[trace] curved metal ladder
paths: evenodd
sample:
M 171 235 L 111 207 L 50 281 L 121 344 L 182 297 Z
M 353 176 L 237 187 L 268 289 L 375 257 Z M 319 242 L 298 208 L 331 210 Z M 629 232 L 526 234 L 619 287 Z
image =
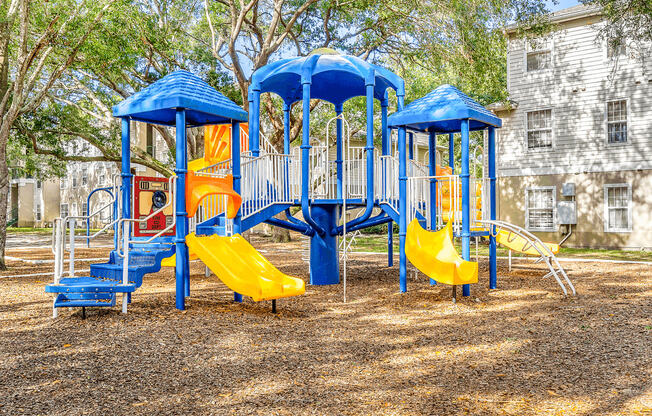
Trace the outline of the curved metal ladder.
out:
M 533 234 L 526 230 L 513 224 L 497 220 L 479 220 L 478 222 L 488 227 L 492 236 L 496 237 L 501 230 L 509 231 L 508 240 L 513 234 L 526 240 L 526 242 L 521 249 L 523 251 L 533 248 L 539 253 L 540 257 L 537 262 L 544 261 L 550 270 L 543 278 L 553 276 L 567 297 L 568 291 L 560 276 L 565 280 L 573 295 L 576 295 L 576 291 L 572 283 L 568 277 L 565 271 L 555 256 L 546 244 Z M 495 227 L 495 231 L 491 230 Z

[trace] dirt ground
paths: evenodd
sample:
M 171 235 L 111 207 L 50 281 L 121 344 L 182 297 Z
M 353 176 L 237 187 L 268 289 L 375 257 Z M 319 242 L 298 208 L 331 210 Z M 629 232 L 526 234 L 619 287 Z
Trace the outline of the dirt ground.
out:
M 554 280 L 540 278 L 545 273 L 539 264 L 507 273 L 505 262 L 499 262 L 499 290 L 487 291 L 487 261 L 481 262 L 481 283 L 473 286 L 471 297 L 452 304 L 450 287 L 428 285 L 426 278 L 410 276 L 407 294 L 398 294 L 398 267 L 386 268 L 386 256 L 354 254 L 349 261 L 347 304 L 342 303 L 342 286 L 308 286 L 305 296 L 278 301 L 279 314 L 272 315 L 269 302 L 255 303 L 248 299 L 242 304 L 232 303 L 232 294 L 215 276 L 205 277 L 202 264 L 192 262 L 191 293 L 185 312 L 174 310 L 174 279 L 172 269 L 146 277 L 144 285 L 134 295 L 127 316 L 116 308 L 89 310 L 87 319 L 82 321 L 80 311 L 63 310 L 57 320 L 51 319 L 51 298 L 42 291 L 51 276 L 7 278 L 11 275 L 52 271 L 52 263 L 10 261 L 11 270 L 0 275 L 0 414 L 45 414 L 49 415 L 114 414 L 193 415 L 197 414 L 322 415 L 623 415 L 652 414 L 652 268 L 648 265 L 564 263 L 580 295 L 565 299 Z M 278 246 L 258 237 L 253 243 L 284 272 L 307 279 L 308 272 L 296 243 Z M 48 248 L 28 249 L 17 247 L 7 254 L 13 258 L 51 260 Z M 105 257 L 108 249 L 91 249 L 79 253 L 90 258 Z M 88 262 L 78 264 L 77 269 L 88 268 Z

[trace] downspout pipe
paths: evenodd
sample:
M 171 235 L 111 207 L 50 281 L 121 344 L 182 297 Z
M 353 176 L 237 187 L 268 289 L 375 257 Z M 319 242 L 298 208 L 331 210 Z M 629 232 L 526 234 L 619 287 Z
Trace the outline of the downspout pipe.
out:
M 305 220 L 310 226 L 314 230 L 320 235 L 323 235 L 327 232 L 315 222 L 311 216 L 309 202 L 309 161 L 311 145 L 310 144 L 310 98 L 311 78 L 311 74 L 305 74 L 302 78 L 303 100 L 303 117 L 301 150 L 302 160 L 301 166 L 302 170 L 302 181 L 301 204 L 302 213 Z M 318 55 L 313 56 L 318 58 Z
M 300 233 L 307 236 L 311 236 L 314 235 L 314 231 L 306 224 L 297 224 L 279 219 L 273 217 L 266 220 L 264 222 L 270 225 L 276 226 Z
M 351 230 L 347 228 L 347 232 L 367 228 L 373 226 L 382 224 L 387 223 L 392 221 L 391 217 L 387 216 L 385 212 L 369 219 L 363 223 L 353 227 Z
M 366 147 L 365 145 L 367 164 L 367 198 L 365 211 L 362 216 L 354 219 L 346 224 L 347 230 L 365 221 L 371 216 L 374 205 L 374 171 L 373 167 L 374 159 L 374 153 L 373 138 L 374 130 L 373 125 L 375 73 L 372 69 L 366 80 L 366 96 L 367 122 Z M 339 226 L 332 230 L 332 234 L 341 234 L 344 226 Z

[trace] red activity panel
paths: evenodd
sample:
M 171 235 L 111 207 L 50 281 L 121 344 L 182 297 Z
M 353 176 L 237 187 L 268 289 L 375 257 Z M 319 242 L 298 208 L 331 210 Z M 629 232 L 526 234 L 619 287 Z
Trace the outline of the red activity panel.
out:
M 143 219 L 163 207 L 169 202 L 171 197 L 167 178 L 136 176 L 134 183 L 134 218 Z M 149 219 L 145 222 L 139 222 L 134 231 L 134 235 L 141 237 L 153 236 L 173 223 L 173 204 L 169 204 L 166 208 Z M 160 236 L 175 236 L 175 231 L 174 227 Z

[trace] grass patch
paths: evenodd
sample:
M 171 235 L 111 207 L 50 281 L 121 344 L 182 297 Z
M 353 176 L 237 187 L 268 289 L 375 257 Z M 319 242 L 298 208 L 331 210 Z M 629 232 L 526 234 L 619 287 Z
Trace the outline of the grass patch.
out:
M 648 251 L 620 250 L 589 249 L 577 248 L 566 248 L 562 247 L 557 257 L 602 259 L 613 260 L 642 261 L 652 261 L 652 252 Z M 364 252 L 387 252 L 387 235 L 360 235 L 356 237 L 353 247 L 353 251 Z M 488 256 L 489 250 L 486 240 L 478 245 L 478 254 L 481 256 Z M 508 256 L 508 249 L 498 246 L 497 253 L 498 256 Z M 394 252 L 398 254 L 398 247 L 399 239 L 396 234 L 393 241 L 394 243 Z M 471 253 L 472 259 L 475 255 L 475 245 L 473 241 L 471 243 Z M 461 245 L 457 241 L 455 245 L 459 253 L 461 253 Z M 525 257 L 522 254 L 513 252 L 512 257 Z

